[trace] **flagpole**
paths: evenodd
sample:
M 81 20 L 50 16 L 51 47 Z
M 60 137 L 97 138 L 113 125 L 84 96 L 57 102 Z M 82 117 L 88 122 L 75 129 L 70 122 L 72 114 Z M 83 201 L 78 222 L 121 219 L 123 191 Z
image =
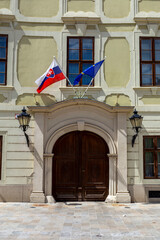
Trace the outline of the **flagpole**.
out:
M 76 96 L 79 98 L 78 94 L 77 96 L 77 91 L 76 90 L 73 86 L 69 79 L 64 72 L 61 67 L 55 56 L 53 56 L 56 61 L 58 64 L 62 72 L 71 86 Z
M 81 98 L 83 98 L 86 93 L 91 85 L 94 79 L 95 78 L 92 78 L 88 86 L 83 94 Z

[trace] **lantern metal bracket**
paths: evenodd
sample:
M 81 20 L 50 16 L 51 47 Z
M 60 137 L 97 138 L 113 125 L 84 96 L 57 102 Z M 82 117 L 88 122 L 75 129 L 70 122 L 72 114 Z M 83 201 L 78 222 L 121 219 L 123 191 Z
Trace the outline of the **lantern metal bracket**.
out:
M 144 117 L 140 116 L 136 110 L 136 108 L 133 113 L 134 113 L 132 117 L 129 118 L 130 121 L 132 125 L 132 127 L 136 134 L 134 136 L 133 134 L 132 141 L 132 146 L 133 148 L 134 144 L 139 132 L 142 127 L 141 128 L 143 118 Z
M 26 133 L 24 129 L 23 130 L 26 140 L 28 148 L 29 146 L 29 137 L 27 133 Z
M 136 134 L 132 136 L 132 147 L 134 147 L 134 144 L 139 132 L 139 128 L 135 128 Z
M 22 130 L 24 133 L 25 138 L 26 138 L 27 145 L 29 148 L 29 137 L 27 133 L 26 132 L 27 128 L 28 129 L 31 116 L 29 116 L 31 115 L 27 113 L 25 107 L 23 107 L 21 114 L 17 115 L 17 119 L 19 120 L 20 126 L 19 126 Z

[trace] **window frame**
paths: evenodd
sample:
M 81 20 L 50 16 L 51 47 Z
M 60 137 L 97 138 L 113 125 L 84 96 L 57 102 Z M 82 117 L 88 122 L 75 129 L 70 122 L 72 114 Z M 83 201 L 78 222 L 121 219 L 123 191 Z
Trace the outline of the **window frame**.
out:
M 95 38 L 93 37 L 88 37 L 90 36 L 85 37 L 73 36 L 68 36 L 67 39 L 67 78 L 69 74 L 69 63 L 79 63 L 79 75 L 82 71 L 82 67 L 83 63 L 92 63 L 90 64 L 94 65 L 94 54 L 95 56 L 94 45 L 95 43 L 94 42 Z M 93 57 L 92 60 L 82 60 L 82 39 L 92 39 L 93 43 L 92 41 L 92 53 Z M 73 39 L 71 38 L 78 39 L 79 39 L 79 60 L 69 60 L 69 39 Z M 80 81 L 78 86 L 77 84 L 77 88 L 78 87 L 89 86 L 87 85 L 83 85 L 82 82 L 82 77 Z M 67 88 L 69 86 L 70 88 L 70 85 L 67 80 L 66 83 Z M 91 86 L 92 88 L 94 85 L 94 79 Z
M 143 171 L 144 169 L 143 173 L 144 179 L 160 179 L 160 176 L 158 176 L 158 165 L 157 152 L 160 152 L 160 148 L 157 148 L 157 138 L 160 138 L 160 136 L 156 135 L 152 136 L 143 136 Z M 153 152 L 154 168 L 154 175 L 153 177 L 149 177 L 145 176 L 146 169 L 145 162 L 145 153 L 147 152 Z M 153 149 L 149 148 L 151 149 L 147 148 L 149 149 L 145 149 L 145 139 L 147 139 L 148 138 L 153 138 Z
M 155 75 L 156 77 L 155 70 L 155 64 L 160 64 L 160 60 L 158 61 L 155 60 L 155 41 L 156 39 L 160 40 L 160 37 L 140 37 L 140 86 L 145 87 L 160 87 L 160 85 L 156 85 L 156 80 Z M 144 85 L 142 82 L 142 64 L 152 64 L 152 84 L 150 85 Z M 151 48 L 152 60 L 150 61 L 146 61 L 142 60 L 142 40 L 148 40 L 146 39 L 151 40 L 151 44 L 152 50 Z
M 3 144 L 2 146 L 3 140 L 3 136 L 0 136 L 0 180 L 2 180 L 2 148 Z
M 4 58 L 0 58 L 0 62 L 5 62 L 6 63 L 5 68 L 5 79 L 4 83 L 0 83 L 0 87 L 2 84 L 2 86 L 7 85 L 7 69 L 8 55 L 8 35 L 6 34 L 0 34 L 0 37 L 6 37 L 6 58 L 2 59 Z

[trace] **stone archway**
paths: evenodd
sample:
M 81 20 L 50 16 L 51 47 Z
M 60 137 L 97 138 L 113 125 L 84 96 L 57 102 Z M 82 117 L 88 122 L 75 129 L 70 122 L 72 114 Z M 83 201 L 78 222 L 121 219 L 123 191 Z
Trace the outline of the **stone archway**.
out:
M 106 200 L 107 201 L 130 202 L 130 196 L 127 187 L 127 120 L 127 113 L 133 109 L 130 107 L 112 107 L 106 104 L 94 100 L 82 99 L 73 99 L 57 103 L 47 107 L 29 107 L 30 111 L 35 114 L 35 123 L 34 156 L 35 156 L 34 163 L 33 191 L 30 197 L 31 202 L 44 202 L 47 196 L 47 201 L 54 201 L 52 197 L 52 171 L 51 173 L 52 165 L 52 158 L 53 156 L 52 149 L 57 139 L 66 133 L 74 131 L 90 131 L 102 137 L 109 147 L 109 190 L 109 195 Z
M 109 152 L 108 156 L 109 160 L 109 194 L 106 200 L 107 201 L 115 201 L 116 195 L 116 174 L 117 176 L 116 169 L 116 162 L 117 156 L 116 151 L 116 147 L 112 138 L 109 134 L 100 128 L 91 124 L 85 124 L 85 122 L 82 123 L 82 120 L 81 122 L 77 122 L 76 124 L 69 125 L 57 130 L 50 138 L 47 143 L 45 151 L 46 152 L 51 154 L 44 154 L 45 160 L 45 192 L 48 200 L 52 202 L 54 202 L 54 200 L 52 194 L 52 160 L 54 153 L 52 154 L 53 145 L 54 146 L 58 139 L 64 135 L 73 131 L 87 131 L 92 132 L 104 139 L 109 148 Z

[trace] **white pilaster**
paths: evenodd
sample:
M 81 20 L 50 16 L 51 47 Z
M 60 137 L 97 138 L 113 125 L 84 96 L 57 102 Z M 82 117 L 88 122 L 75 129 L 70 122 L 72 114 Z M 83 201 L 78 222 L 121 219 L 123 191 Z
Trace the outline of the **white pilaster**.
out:
M 54 154 L 44 154 L 45 171 L 45 188 L 46 202 L 50 203 L 54 203 L 55 201 L 52 195 L 52 165 L 53 159 L 52 161 Z
M 106 200 L 106 202 L 116 202 L 116 182 L 117 166 L 117 154 L 108 154 L 109 160 L 109 194 Z
M 118 151 L 117 172 L 117 188 L 116 201 L 119 202 L 131 202 L 131 198 L 129 193 L 127 189 L 127 134 L 126 123 L 127 125 L 126 117 L 126 113 L 118 113 L 117 120 L 117 125 L 118 123 L 117 129 L 117 133 Z
M 44 181 L 43 177 L 44 175 L 44 171 L 43 152 L 43 145 L 44 121 L 44 114 L 42 113 L 36 113 L 35 116 L 35 140 L 34 159 L 34 166 L 33 185 L 33 190 L 30 197 L 30 201 L 33 202 L 41 202 L 39 203 L 45 202 L 45 198 L 43 190 Z

